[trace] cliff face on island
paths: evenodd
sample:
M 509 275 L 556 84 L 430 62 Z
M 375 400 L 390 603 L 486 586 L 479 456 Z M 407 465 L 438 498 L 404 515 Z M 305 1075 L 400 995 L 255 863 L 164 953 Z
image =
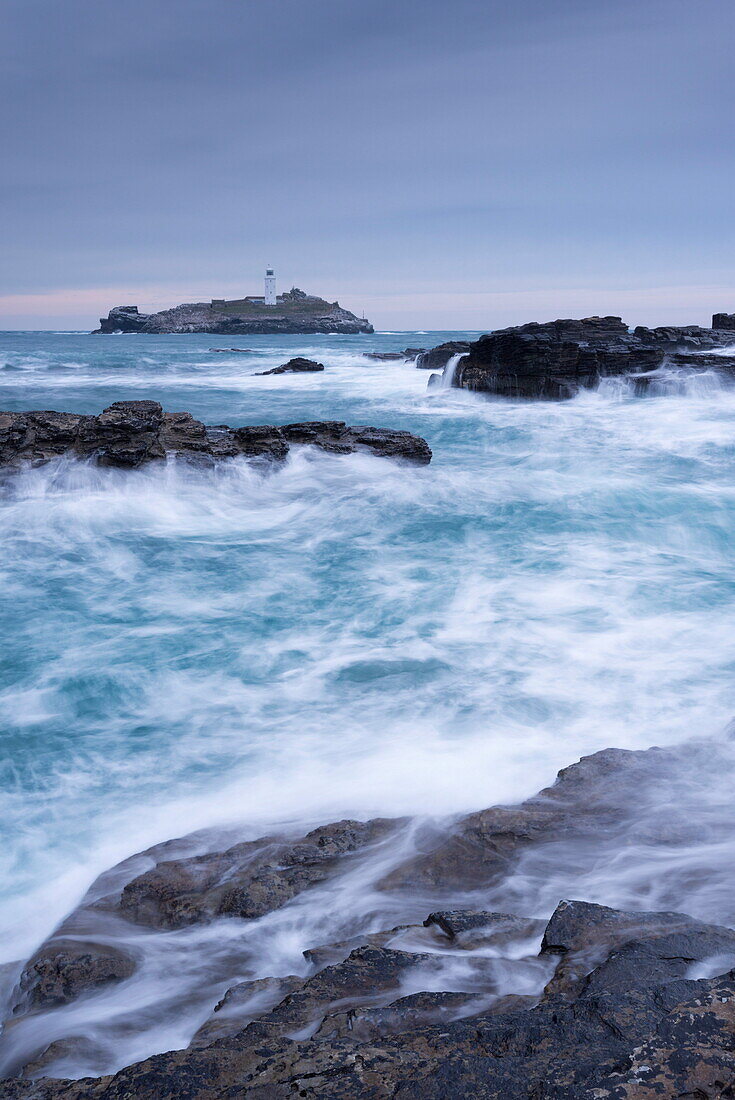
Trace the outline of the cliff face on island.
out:
M 228 301 L 215 299 L 210 302 L 182 304 L 171 309 L 151 314 L 140 313 L 137 306 L 131 305 L 113 307 L 106 318 L 100 318 L 100 326 L 94 334 L 130 333 L 153 334 L 205 333 L 226 335 L 269 334 L 316 334 L 335 333 L 344 334 L 373 333 L 372 323 L 340 307 L 338 301 L 332 303 L 294 288 L 277 298 L 276 306 L 267 306 L 261 301 L 246 299 Z

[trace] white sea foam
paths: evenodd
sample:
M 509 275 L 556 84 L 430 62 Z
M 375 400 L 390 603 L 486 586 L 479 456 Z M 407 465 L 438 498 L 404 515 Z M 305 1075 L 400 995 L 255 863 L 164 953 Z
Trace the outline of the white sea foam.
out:
M 0 682 L 8 761 L 1 808 L 14 843 L 2 846 L 4 959 L 27 955 L 102 869 L 147 845 L 198 828 L 240 821 L 247 835 L 372 814 L 452 814 L 530 795 L 578 756 L 612 745 L 636 748 L 720 735 L 734 711 L 735 393 L 705 377 L 665 379 L 644 398 L 614 382 L 560 404 L 493 401 L 450 388 L 426 392 L 426 375 L 411 364 L 366 362 L 363 349 L 336 345 L 323 376 L 254 378 L 251 372 L 298 353 L 327 360 L 324 343 L 269 348 L 238 362 L 183 343 L 176 353 L 106 349 L 99 365 L 65 343 L 63 353 L 15 352 L 6 394 L 22 395 L 27 406 L 100 408 L 115 397 L 151 395 L 215 422 L 244 423 L 326 418 L 408 427 L 427 436 L 436 456 L 430 468 L 411 469 L 366 455 L 337 457 L 295 447 L 287 464 L 268 475 L 240 461 L 208 470 L 173 464 L 127 473 L 61 461 L 6 481 L 1 502 L 3 619 L 12 664 Z M 356 876 L 246 927 L 238 922 L 135 940 L 146 961 L 133 983 L 23 1025 L 19 1045 L 84 1028 L 100 1039 L 107 1068 L 186 1041 L 233 979 L 293 971 L 302 950 L 361 927 L 376 930 L 407 916 L 391 898 L 377 899 L 371 885 L 393 853 L 382 852 Z M 705 817 L 701 839 L 662 850 L 634 831 L 600 851 L 529 852 L 511 880 L 481 903 L 546 915 L 564 894 L 618 904 L 686 909 L 711 920 L 735 920 L 729 869 L 734 851 L 729 822 L 730 759 L 724 748 L 712 775 L 700 768 L 679 800 L 692 821 Z M 433 899 L 417 895 L 410 917 L 421 921 Z M 151 1006 L 149 1016 L 131 1028 L 132 1003 Z M 64 1072 L 100 1071 L 82 1059 Z

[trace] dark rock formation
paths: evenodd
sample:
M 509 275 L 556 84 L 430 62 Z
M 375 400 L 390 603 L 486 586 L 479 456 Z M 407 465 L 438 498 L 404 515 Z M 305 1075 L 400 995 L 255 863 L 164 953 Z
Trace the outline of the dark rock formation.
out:
M 731 332 L 735 331 L 735 314 L 719 313 L 715 313 L 712 319 L 712 328 L 718 330 Z
M 164 413 L 159 403 L 152 401 L 119 401 L 96 416 L 43 411 L 17 413 L 0 411 L 0 467 L 16 467 L 24 463 L 38 465 L 65 454 L 94 461 L 102 465 L 132 468 L 170 455 L 212 460 L 234 457 L 239 455 L 281 460 L 288 454 L 290 444 L 309 444 L 333 453 L 344 454 L 361 451 L 427 465 L 432 454 L 425 440 L 408 432 L 364 426 L 349 427 L 342 422 L 318 422 L 277 426 L 268 425 L 246 426 L 233 429 L 226 426 L 206 426 L 188 413 Z
M 565 901 L 551 920 L 545 941 L 564 940 L 567 956 L 594 940 L 601 962 L 579 968 L 585 973 L 575 985 L 560 994 L 552 983 L 536 998 L 509 1003 L 463 990 L 399 993 L 406 977 L 437 960 L 437 956 L 368 948 L 356 950 L 343 964 L 326 968 L 297 987 L 298 979 L 282 979 L 288 992 L 274 1008 L 265 1001 L 258 1015 L 238 1031 L 203 1032 L 187 1050 L 161 1054 L 121 1070 L 115 1076 L 75 1081 L 5 1080 L 3 1096 L 13 1100 L 217 1100 L 237 1096 L 266 1100 L 299 1096 L 321 1100 L 442 1100 L 469 1096 L 492 1100 L 648 1100 L 658 1097 L 731 1097 L 735 1088 L 735 970 L 699 981 L 685 978 L 689 967 L 735 939 L 731 929 L 709 929 L 680 914 L 627 914 Z M 273 979 L 270 994 L 282 992 Z
M 256 374 L 261 376 L 268 375 L 275 375 L 293 372 L 319 372 L 325 369 L 323 364 L 301 357 L 296 357 L 291 359 L 287 362 L 275 368 L 262 372 L 256 372 Z
M 92 942 L 88 945 L 78 940 L 65 942 L 63 938 L 58 938 L 35 954 L 23 970 L 13 1011 L 20 1013 L 33 1008 L 48 1007 L 68 1003 L 83 993 L 132 976 L 135 968 L 134 961 L 124 952 Z
M 407 361 L 415 359 L 426 350 L 422 348 L 407 348 L 400 352 L 375 352 L 365 353 L 367 358 L 378 361 Z
M 378 820 L 367 822 L 345 821 L 319 828 L 303 837 L 290 840 L 267 837 L 257 841 L 236 845 L 226 851 L 161 863 L 125 885 L 119 900 L 119 911 L 133 922 L 157 928 L 175 928 L 224 916 L 254 918 L 276 909 L 303 890 L 328 878 L 347 856 L 383 839 L 397 829 L 401 822 Z
M 293 288 L 290 292 L 278 296 L 275 306 L 267 306 L 262 302 L 246 299 L 230 302 L 222 300 L 185 304 L 153 314 L 141 314 L 136 306 L 118 306 L 111 309 L 107 317 L 100 319 L 100 327 L 95 334 L 128 333 L 151 334 L 184 333 L 202 333 L 231 335 L 254 334 L 312 334 L 339 333 L 344 334 L 371 333 L 375 330 L 369 322 L 340 307 L 338 302 L 331 303 Z
M 417 356 L 416 363 L 417 368 L 432 370 L 442 370 L 454 355 L 466 353 L 470 350 L 470 343 L 465 341 L 449 341 L 427 351 L 423 351 Z
M 453 386 L 506 397 L 560 399 L 571 397 L 581 389 L 595 387 L 604 377 L 649 375 L 670 361 L 693 370 L 718 368 L 723 371 L 735 370 L 735 356 L 703 356 L 702 352 L 733 343 L 732 334 L 695 327 L 650 329 L 639 327 L 632 334 L 619 317 L 593 317 L 580 320 L 559 320 L 543 324 L 533 323 L 488 334 L 471 344 L 467 354 L 459 363 L 453 379 Z M 448 353 L 449 345 L 442 345 L 419 358 L 417 365 L 438 367 L 445 364 L 454 352 Z M 435 352 L 444 358 L 444 363 L 430 361 Z
M 219 353 L 223 354 L 230 353 L 254 354 L 254 349 L 232 347 L 234 348 L 208 348 L 209 352 L 214 353 Z

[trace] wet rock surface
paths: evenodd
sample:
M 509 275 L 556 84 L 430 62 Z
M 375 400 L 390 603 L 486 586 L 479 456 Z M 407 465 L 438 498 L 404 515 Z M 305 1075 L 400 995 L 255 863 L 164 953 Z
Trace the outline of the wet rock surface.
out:
M 549 920 L 451 904 L 390 928 L 356 930 L 350 939 L 304 951 L 304 972 L 235 982 L 212 999 L 209 1017 L 198 1027 L 187 1049 L 156 1055 L 105 1077 L 63 1081 L 40 1076 L 64 1068 L 75 1055 L 95 1064 L 88 1036 L 73 1031 L 27 1053 L 25 1077 L 4 1080 L 2 1095 L 19 1100 L 288 1097 L 445 1100 L 457 1096 L 531 1100 L 647 1100 L 654 1097 L 728 1097 L 735 1088 L 735 931 L 673 911 L 625 911 L 575 899 L 560 901 Z M 678 760 L 684 772 L 713 751 L 705 742 L 687 749 L 605 750 L 561 771 L 554 785 L 517 807 L 497 807 L 416 831 L 415 823 L 398 820 L 342 821 L 297 836 L 266 837 L 213 850 L 205 834 L 158 846 L 101 876 L 81 905 L 24 968 L 16 998 L 16 1015 L 6 1030 L 6 1042 L 24 1019 L 37 1024 L 41 1010 L 60 1015 L 80 997 L 89 1005 L 114 982 L 128 979 L 134 963 L 112 945 L 116 929 L 121 943 L 186 927 L 219 927 L 224 941 L 226 921 L 256 922 L 259 914 L 285 912 L 326 881 L 346 884 L 376 853 L 391 866 L 374 887 L 392 894 L 394 910 L 415 911 L 417 897 L 487 895 L 498 876 L 525 872 L 535 851 L 563 860 L 568 846 L 591 842 L 597 860 L 605 860 L 604 836 L 651 844 L 687 844 L 690 824 L 672 819 L 679 779 L 667 777 Z M 640 815 L 632 832 L 629 815 L 631 790 L 640 808 L 656 790 L 665 812 Z M 70 935 L 98 920 L 106 934 L 100 939 Z
M 605 377 L 649 375 L 668 363 L 693 370 L 715 369 L 726 371 L 735 369 L 735 356 L 708 356 L 702 353 L 732 345 L 734 341 L 732 329 L 708 329 L 697 326 L 648 328 L 638 327 L 632 333 L 619 317 L 608 316 L 527 324 L 490 333 L 466 347 L 467 354 L 459 363 L 453 378 L 453 386 L 506 397 L 544 399 L 562 399 L 571 397 L 581 389 L 594 388 Z M 451 356 L 450 345 L 441 345 L 420 357 L 416 365 L 437 368 L 445 366 Z
M 471 345 L 466 341 L 449 341 L 428 350 L 423 351 L 416 357 L 416 365 L 418 369 L 437 370 L 442 370 L 453 356 L 469 352 Z
M 402 351 L 396 352 L 370 352 L 366 353 L 365 357 L 372 360 L 379 361 L 408 361 L 416 359 L 418 356 L 425 352 L 425 348 L 407 348 Z
M 97 416 L 50 411 L 0 412 L 0 467 L 15 467 L 25 464 L 38 465 L 64 455 L 90 460 L 104 466 L 132 468 L 171 456 L 215 460 L 239 456 L 258 457 L 281 460 L 287 455 L 291 444 L 309 444 L 339 455 L 361 451 L 424 465 L 431 461 L 431 451 L 425 440 L 408 432 L 367 426 L 349 426 L 342 422 L 317 422 L 281 426 L 261 425 L 231 428 L 226 425 L 206 426 L 186 412 L 166 413 L 156 401 L 117 401 Z
M 275 368 L 261 372 L 256 372 L 257 376 L 278 375 L 288 373 L 321 372 L 325 369 L 323 364 L 301 357 L 295 357 Z

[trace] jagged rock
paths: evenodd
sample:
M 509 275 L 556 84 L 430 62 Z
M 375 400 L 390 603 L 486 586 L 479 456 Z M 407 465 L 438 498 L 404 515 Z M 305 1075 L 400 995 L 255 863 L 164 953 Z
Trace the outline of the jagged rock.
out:
M 310 444 L 333 453 L 345 454 L 360 451 L 396 458 L 423 465 L 431 461 L 431 451 L 425 440 L 408 432 L 362 426 L 349 427 L 342 422 L 317 422 L 279 427 L 271 425 L 246 426 L 232 429 L 225 425 L 208 427 L 185 412 L 164 414 L 161 405 L 153 401 L 119 401 L 110 406 L 97 416 L 47 411 L 14 413 L 0 411 L 0 466 L 18 466 L 24 463 L 40 464 L 67 453 L 76 457 L 93 460 L 102 465 L 132 468 L 171 454 L 193 458 L 219 459 L 243 455 L 282 460 L 288 454 L 290 442 Z
M 122 891 L 119 903 L 120 912 L 137 923 L 160 928 L 176 928 L 222 916 L 252 919 L 279 907 L 302 890 L 326 879 L 343 858 L 389 836 L 401 823 L 377 819 L 366 823 L 347 820 L 313 830 L 304 837 L 288 840 L 272 837 L 237 845 L 227 850 L 186 859 L 163 862 L 129 882 Z
M 214 353 L 219 353 L 224 354 L 229 353 L 233 353 L 254 354 L 254 349 L 233 347 L 234 348 L 208 348 L 209 352 Z
M 350 1006 L 351 998 L 397 987 L 412 964 L 399 952 L 363 951 L 340 967 L 327 969 L 259 1020 L 204 1047 L 158 1055 L 105 1078 L 74 1081 L 5 1081 L 7 1100 L 221 1100 L 236 1095 L 255 1100 L 278 1100 L 297 1095 L 317 1100 L 393 1100 L 439 1100 L 467 1096 L 493 1100 L 652 1100 L 656 1097 L 727 1097 L 735 1086 L 735 971 L 710 979 L 691 980 L 671 975 L 680 968 L 682 943 L 647 937 L 645 931 L 622 952 L 613 945 L 605 960 L 567 1000 L 546 996 L 534 1007 L 473 1014 L 472 999 L 461 993 L 427 991 L 396 998 L 383 1005 Z M 618 960 L 627 951 L 638 960 L 658 958 L 662 970 L 651 972 L 649 965 L 621 968 Z M 687 958 L 696 928 L 684 933 Z M 640 914 L 639 929 L 646 926 L 646 914 Z M 610 914 L 608 926 L 621 927 Z M 323 1012 L 336 1002 L 340 1010 Z
M 438 906 L 421 925 L 398 926 L 386 932 L 354 933 L 362 945 L 333 944 L 304 953 L 318 973 L 238 983 L 222 998 L 187 1050 L 158 1055 L 105 1078 L 76 1081 L 5 1082 L 3 1095 L 16 1100 L 219 1100 L 234 1095 L 265 1099 L 303 1095 L 320 1100 L 474 1097 L 568 1100 L 729 1095 L 735 1085 L 735 970 L 718 979 L 695 976 L 735 958 L 735 932 L 671 912 L 625 912 L 577 900 L 560 902 L 544 930 L 540 954 L 531 961 L 545 989 L 534 996 L 508 993 L 508 975 L 517 961 L 517 943 L 540 938 L 540 922 L 509 914 Z M 268 837 L 209 851 L 205 834 L 156 847 L 101 877 L 68 925 L 103 918 L 111 929 L 125 915 L 150 928 L 174 928 L 221 914 L 229 896 L 234 916 L 269 911 L 321 881 L 361 868 L 357 861 L 377 844 L 381 853 L 398 849 L 407 828 L 420 854 L 400 861 L 392 874 L 392 907 L 452 890 L 484 892 L 533 848 L 552 847 L 561 860 L 566 843 L 576 852 L 586 843 L 599 863 L 607 835 L 652 843 L 689 842 L 689 825 L 671 819 L 678 788 L 674 765 L 684 772 L 712 760 L 713 745 L 701 742 L 677 749 L 604 750 L 560 771 L 556 784 L 518 806 L 488 810 L 418 832 L 409 822 L 339 822 L 298 837 Z M 47 1046 L 32 1072 L 63 1065 L 64 1047 Z M 51 957 L 62 950 L 63 928 L 36 956 Z M 630 833 L 630 801 L 635 802 L 640 832 Z M 641 812 L 649 799 L 664 812 L 650 819 Z M 79 992 L 92 996 L 95 986 L 80 986 Z M 132 930 L 119 925 L 126 943 Z
M 466 341 L 450 341 L 426 351 L 422 351 L 416 358 L 416 364 L 417 368 L 437 371 L 442 370 L 454 355 L 469 352 L 471 345 Z
M 671 354 L 678 355 L 678 365 L 685 365 L 683 355 L 725 346 L 733 341 L 726 333 L 696 326 L 648 328 L 638 327 L 632 333 L 618 316 L 558 320 L 542 324 L 533 323 L 489 333 L 468 346 L 468 353 L 459 363 L 452 382 L 453 386 L 506 397 L 560 399 L 571 397 L 581 389 L 594 387 L 604 377 L 643 374 L 658 370 Z M 450 357 L 445 351 L 447 344 L 421 356 L 417 365 L 443 366 Z M 443 364 L 433 363 L 428 359 L 435 351 L 447 356 Z M 687 366 L 703 366 L 696 357 L 686 361 Z
M 338 302 L 331 303 L 294 288 L 289 292 L 278 296 L 276 306 L 267 306 L 262 302 L 245 299 L 230 302 L 218 301 L 185 304 L 153 314 L 141 314 L 136 306 L 113 306 L 106 318 L 100 318 L 100 326 L 94 334 L 127 333 L 155 334 L 178 333 L 203 333 L 229 335 L 256 334 L 313 334 L 336 333 L 346 334 L 371 333 L 375 330 L 369 322 L 340 307 Z
M 547 994 L 568 996 L 576 991 L 578 983 L 609 956 L 613 948 L 619 953 L 612 955 L 619 972 L 632 964 L 627 949 L 633 941 L 642 939 L 654 946 L 653 963 L 650 957 L 636 958 L 633 963 L 648 970 L 651 984 L 655 984 L 658 975 L 664 981 L 683 975 L 690 964 L 697 959 L 725 952 L 731 953 L 735 964 L 735 932 L 703 924 L 684 914 L 673 912 L 625 912 L 586 902 L 573 900 L 560 902 L 545 930 L 541 948 L 542 953 L 551 953 L 563 956 L 546 990 Z M 607 984 L 612 985 L 614 968 L 605 972 Z
M 735 331 L 735 314 L 719 313 L 713 314 L 712 323 L 712 328 L 718 330 L 730 332 Z
M 51 941 L 37 952 L 23 970 L 13 1008 L 15 1015 L 33 1008 L 45 1008 L 68 1003 L 83 993 L 130 977 L 135 969 L 135 963 L 128 955 L 114 948 L 94 943 L 57 939 Z
M 325 369 L 323 364 L 301 357 L 296 357 L 277 367 L 263 372 L 255 372 L 257 376 L 277 375 L 287 373 L 312 372 L 321 372 Z

